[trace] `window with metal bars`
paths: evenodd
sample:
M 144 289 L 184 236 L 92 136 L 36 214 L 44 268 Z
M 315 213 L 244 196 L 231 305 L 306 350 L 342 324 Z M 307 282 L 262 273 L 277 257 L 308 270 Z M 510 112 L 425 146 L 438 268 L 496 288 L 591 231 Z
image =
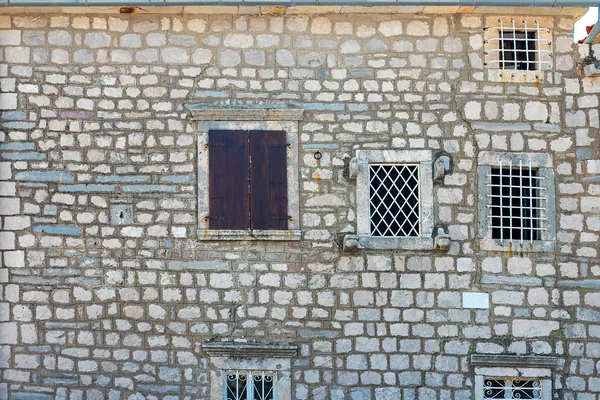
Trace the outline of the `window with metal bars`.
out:
M 542 384 L 541 379 L 537 378 L 505 377 L 484 377 L 483 382 L 483 400 L 490 399 L 517 399 L 521 400 L 534 399 L 542 399 Z
M 224 375 L 224 400 L 276 400 L 276 373 L 271 371 L 241 371 L 227 371 Z
M 482 250 L 549 252 L 554 251 L 556 238 L 554 170 L 552 156 L 546 153 L 526 153 L 492 152 L 482 151 L 478 157 L 479 217 L 480 246 Z
M 398 164 L 394 165 L 378 164 L 369 164 L 370 206 L 370 216 L 371 236 L 396 237 L 418 237 L 420 233 L 420 200 L 419 165 L 413 164 Z
M 510 165 L 491 168 L 488 186 L 490 190 L 488 206 L 490 210 L 488 217 L 493 239 L 512 241 L 532 241 L 541 239 L 541 233 L 544 229 L 544 217 L 543 212 L 545 205 L 544 188 L 540 181 L 545 178 L 538 176 L 537 171 L 530 166 L 524 167 L 521 163 L 516 169 Z
M 525 71 L 532 71 L 541 70 L 551 65 L 551 46 L 550 29 L 541 27 L 538 20 L 524 19 L 520 21 L 512 19 L 508 20 L 498 19 L 494 26 L 485 27 L 486 32 L 485 49 L 486 65 L 502 70 Z

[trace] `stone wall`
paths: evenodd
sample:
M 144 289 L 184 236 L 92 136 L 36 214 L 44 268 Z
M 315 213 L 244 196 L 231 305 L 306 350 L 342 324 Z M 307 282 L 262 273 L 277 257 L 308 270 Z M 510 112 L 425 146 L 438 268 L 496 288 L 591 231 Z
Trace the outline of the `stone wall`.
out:
M 0 14 L 0 82 L 1 86 L 0 203 L 0 399 L 209 398 L 210 361 L 200 346 L 207 339 L 234 338 L 298 342 L 298 355 L 292 359 L 292 394 L 293 399 L 474 399 L 473 353 L 535 354 L 559 357 L 554 379 L 556 398 L 593 400 L 600 391 L 600 212 L 599 81 L 577 75 L 577 51 L 572 45 L 573 17 L 565 15 L 543 17 L 553 34 L 553 67 L 535 77 L 498 83 L 484 64 L 484 17 L 477 14 L 342 13 L 321 15 L 161 14 Z M 290 103 L 306 110 L 299 126 L 299 166 L 302 240 L 295 242 L 197 241 L 196 126 L 182 106 L 187 103 Z M 436 223 L 447 225 L 453 241 L 448 252 L 373 251 L 341 252 L 342 234 L 356 232 L 355 181 L 348 178 L 348 164 L 356 149 L 441 149 L 453 157 L 453 169 L 436 188 Z M 477 158 L 480 151 L 552 153 L 555 166 L 557 238 L 554 253 L 480 252 L 477 207 Z M 463 292 L 489 293 L 490 308 L 464 308 Z M 132 222 L 121 224 L 111 217 L 111 206 L 132 205 Z

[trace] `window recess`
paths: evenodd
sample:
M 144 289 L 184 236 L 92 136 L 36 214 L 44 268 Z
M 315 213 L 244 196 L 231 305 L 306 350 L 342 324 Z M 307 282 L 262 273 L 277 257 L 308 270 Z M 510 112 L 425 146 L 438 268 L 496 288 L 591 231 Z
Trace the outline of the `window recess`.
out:
M 478 174 L 479 184 L 479 231 L 482 238 L 480 242 L 482 250 L 490 250 L 538 252 L 553 251 L 555 244 L 554 176 L 551 156 L 543 153 L 511 153 L 481 152 L 479 156 Z
M 525 19 L 518 21 L 511 18 L 507 25 L 503 19 L 498 19 L 494 25 L 485 28 L 486 32 L 485 49 L 486 65 L 490 68 L 494 68 L 502 70 L 525 71 L 537 71 L 550 68 L 552 64 L 550 29 L 541 27 L 538 20 L 529 21 Z
M 521 245 L 525 241 L 541 240 L 541 233 L 546 230 L 547 222 L 547 198 L 545 186 L 543 182 L 544 177 L 538 175 L 538 171 L 532 167 L 530 162 L 525 168 L 521 161 L 515 168 L 510 161 L 507 165 L 503 165 L 501 161 L 499 167 L 492 167 L 488 177 L 489 201 L 487 205 L 489 210 L 488 217 L 488 227 L 492 232 L 492 238 L 500 240 L 501 245 L 506 241 L 513 242 L 518 241 Z
M 224 400 L 275 400 L 277 376 L 275 371 L 257 371 L 229 370 L 224 373 Z

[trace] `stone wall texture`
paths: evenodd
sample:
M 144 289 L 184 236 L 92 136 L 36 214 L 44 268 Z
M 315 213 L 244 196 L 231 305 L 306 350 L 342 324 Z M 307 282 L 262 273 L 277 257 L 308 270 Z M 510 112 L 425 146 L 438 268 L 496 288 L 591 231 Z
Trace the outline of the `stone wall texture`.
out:
M 472 353 L 549 355 L 559 358 L 553 379 L 555 399 L 596 400 L 600 394 L 600 189 L 599 80 L 577 75 L 578 49 L 572 43 L 572 16 L 542 17 L 552 34 L 553 66 L 529 81 L 496 82 L 483 62 L 484 15 L 341 14 L 315 15 L 169 14 L 0 14 L 0 224 L 0 399 L 209 399 L 211 359 L 202 352 L 202 342 L 218 338 L 297 342 L 299 354 L 292 359 L 292 399 L 474 399 L 474 375 L 468 358 Z M 182 106 L 187 103 L 290 103 L 306 110 L 299 126 L 299 182 L 302 241 L 198 241 L 196 124 Z M 447 225 L 452 241 L 448 252 L 394 250 L 341 252 L 342 236 L 356 231 L 355 181 L 348 178 L 348 162 L 357 149 L 442 149 L 453 158 L 453 171 L 434 186 L 436 223 Z M 554 253 L 480 252 L 477 207 L 477 158 L 480 151 L 551 153 L 555 167 L 556 244 Z M 489 308 L 464 308 L 462 298 L 465 292 L 489 293 Z M 132 205 L 132 220 L 122 225 L 111 219 L 111 206 Z

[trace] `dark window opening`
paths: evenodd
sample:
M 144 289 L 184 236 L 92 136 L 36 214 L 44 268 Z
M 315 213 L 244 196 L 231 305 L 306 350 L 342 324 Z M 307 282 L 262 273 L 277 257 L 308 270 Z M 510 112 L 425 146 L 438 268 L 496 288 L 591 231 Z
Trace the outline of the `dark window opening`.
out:
M 540 183 L 541 179 L 535 169 L 525 168 L 491 168 L 491 218 L 492 238 L 504 240 L 541 240 L 541 210 L 542 192 Z
M 536 31 L 532 32 L 507 30 L 501 30 L 499 40 L 500 68 L 506 70 L 537 70 L 537 65 L 536 58 L 537 42 Z
M 418 237 L 420 233 L 420 206 L 419 169 L 418 165 L 376 165 L 372 164 L 369 166 L 370 178 L 370 223 L 372 236 L 397 237 Z

